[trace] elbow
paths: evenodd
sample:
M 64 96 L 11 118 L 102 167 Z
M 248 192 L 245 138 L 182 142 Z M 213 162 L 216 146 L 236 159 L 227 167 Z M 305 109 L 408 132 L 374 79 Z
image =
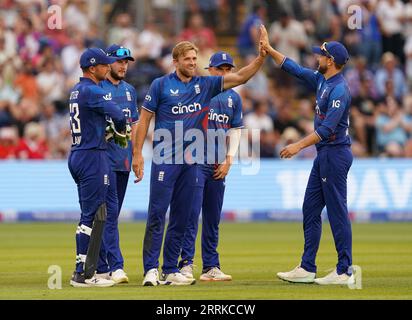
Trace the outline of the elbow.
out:
M 333 134 L 332 130 L 327 127 L 323 126 L 321 126 L 317 128 L 315 132 L 320 139 L 320 141 L 325 141 L 329 140 L 329 139 Z

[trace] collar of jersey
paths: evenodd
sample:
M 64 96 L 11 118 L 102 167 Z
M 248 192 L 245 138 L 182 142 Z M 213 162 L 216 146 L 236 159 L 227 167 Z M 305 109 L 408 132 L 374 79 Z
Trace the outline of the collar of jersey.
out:
M 97 85 L 92 79 L 85 77 L 80 77 L 80 81 L 86 81 L 91 83 Z
M 124 80 L 120 80 L 119 84 L 117 84 L 117 85 L 113 83 L 107 78 L 104 80 L 102 81 L 105 82 L 106 82 L 112 86 L 117 87 L 121 86 L 123 81 Z
M 333 83 L 333 82 L 341 80 L 341 79 L 343 76 L 341 72 L 338 73 L 326 80 L 327 83 Z
M 173 77 L 178 81 L 186 85 L 187 84 L 191 83 L 196 77 L 197 76 L 193 76 L 189 82 L 186 82 L 188 83 L 182 81 L 177 75 L 176 71 L 172 73 L 172 77 Z

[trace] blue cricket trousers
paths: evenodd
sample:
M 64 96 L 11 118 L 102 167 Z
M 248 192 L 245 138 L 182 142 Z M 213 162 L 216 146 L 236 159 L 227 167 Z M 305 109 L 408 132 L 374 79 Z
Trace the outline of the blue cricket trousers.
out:
M 105 251 L 100 254 L 97 272 L 100 273 L 113 272 L 119 269 L 124 269 L 124 260 L 121 252 L 118 225 L 118 220 L 125 195 L 129 176 L 130 173 L 126 171 L 111 171 L 110 176 L 110 184 L 107 195 L 107 205 L 108 217 L 105 226 L 103 241 Z
M 91 230 L 97 209 L 106 201 L 109 184 L 110 169 L 107 159 L 106 150 L 101 150 L 92 149 L 90 150 L 78 150 L 70 153 L 68 164 L 69 170 L 74 180 L 77 185 L 79 201 L 81 210 L 81 215 L 76 234 L 76 271 L 82 273 L 90 238 Z M 102 244 L 100 252 L 104 252 L 104 247 Z
M 301 265 L 307 271 L 316 273 L 316 266 L 315 261 L 320 241 L 322 228 L 321 213 L 326 204 L 328 217 L 333 234 L 336 250 L 338 254 L 338 262 L 336 266 L 338 274 L 347 273 L 349 268 L 352 264 L 352 238 L 351 225 L 348 214 L 347 205 L 347 176 L 353 160 L 353 158 L 350 146 L 344 145 L 324 146 L 318 152 L 313 164 L 305 194 L 303 206 L 303 225 L 305 242 Z
M 165 218 L 167 210 L 170 204 L 169 221 L 165 237 L 163 252 L 163 273 L 167 274 L 171 273 L 178 272 L 177 264 L 181 249 L 186 226 L 187 225 L 197 188 L 201 188 L 199 180 L 199 174 L 198 165 L 180 164 L 158 164 L 152 163 L 149 205 L 148 214 L 143 246 L 143 257 L 144 273 L 153 268 L 158 268 L 159 264 L 159 258 L 162 244 L 165 225 Z
M 201 238 L 202 256 L 203 270 L 204 272 L 213 267 L 220 267 L 219 256 L 217 250 L 219 234 L 219 226 L 224 197 L 225 187 L 225 179 L 216 180 L 213 178 L 214 170 L 214 165 L 200 165 L 201 171 L 201 180 L 202 187 L 196 195 L 190 218 L 185 233 L 179 265 L 180 269 L 183 265 L 193 264 L 196 238 L 198 230 L 198 223 L 200 212 L 202 210 L 202 234 Z

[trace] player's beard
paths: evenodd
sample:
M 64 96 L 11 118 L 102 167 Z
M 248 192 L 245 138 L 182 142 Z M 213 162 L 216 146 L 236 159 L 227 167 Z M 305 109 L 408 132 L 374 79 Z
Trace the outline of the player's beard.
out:
M 321 66 L 319 63 L 318 70 L 321 74 L 325 74 L 327 71 L 327 66 Z
M 111 77 L 114 79 L 119 81 L 124 79 L 125 77 L 126 76 L 121 76 L 117 73 L 112 70 L 110 72 Z
M 194 76 L 195 74 L 195 68 L 193 71 L 183 68 L 179 68 L 179 72 L 184 76 L 187 78 L 190 78 Z

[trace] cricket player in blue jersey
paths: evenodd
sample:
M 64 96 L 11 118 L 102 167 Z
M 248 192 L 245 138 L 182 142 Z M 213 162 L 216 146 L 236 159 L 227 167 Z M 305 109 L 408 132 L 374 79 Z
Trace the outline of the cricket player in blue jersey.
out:
M 107 197 L 107 205 L 108 217 L 105 225 L 103 243 L 107 254 L 100 256 L 96 277 L 102 277 L 107 279 L 111 279 L 116 283 L 128 283 L 128 279 L 127 275 L 124 271 L 124 260 L 120 248 L 119 240 L 118 219 L 125 195 L 132 163 L 132 141 L 128 141 L 126 148 L 119 146 L 113 138 L 108 141 L 107 153 L 111 169 L 110 182 Z M 123 80 L 126 75 L 129 61 L 134 61 L 129 49 L 114 44 L 106 49 L 106 54 L 118 60 L 112 64 L 106 79 L 100 82 L 99 86 L 103 88 L 105 92 L 110 93 L 114 102 L 121 108 L 126 118 L 127 124 L 131 126 L 131 131 L 132 137 L 135 132 L 138 119 L 137 100 L 136 90 L 129 84 Z
M 81 214 L 76 233 L 76 269 L 69 284 L 75 287 L 86 287 L 90 286 L 105 287 L 114 285 L 114 281 L 95 277 L 95 272 L 101 247 L 102 237 L 107 214 L 106 209 L 106 197 L 109 184 L 110 170 L 106 152 L 107 144 L 105 137 L 106 125 L 106 117 L 110 117 L 117 132 L 124 132 L 126 124 L 126 119 L 120 108 L 112 100 L 111 94 L 99 87 L 98 83 L 105 78 L 110 69 L 109 65 L 116 61 L 116 58 L 108 57 L 102 49 L 96 48 L 91 48 L 84 51 L 80 58 L 80 65 L 83 71 L 83 76 L 78 83 L 72 88 L 69 99 L 70 117 L 70 125 L 72 137 L 72 145 L 68 163 L 70 172 L 77 185 Z
M 291 282 L 317 283 L 322 285 L 337 284 L 350 284 L 354 282 L 354 276 L 352 270 L 352 233 L 347 207 L 347 176 L 353 160 L 351 149 L 351 140 L 348 134 L 351 97 L 347 83 L 341 72 L 349 59 L 349 55 L 346 49 L 341 43 L 334 41 L 324 43 L 319 47 L 313 47 L 313 51 L 317 56 L 319 66 L 317 71 L 304 68 L 271 47 L 267 38 L 266 30 L 261 26 L 261 32 L 265 35 L 264 40 L 261 44 L 283 70 L 304 81 L 305 85 L 316 93 L 316 113 L 314 121 L 314 132 L 301 140 L 285 147 L 280 153 L 281 158 L 291 158 L 304 148 L 316 144 L 317 154 L 310 175 L 305 194 L 303 206 L 304 251 L 300 265 L 290 272 L 281 272 L 277 274 L 280 279 Z M 338 262 L 335 269 L 329 274 L 322 278 L 315 278 L 317 269 L 315 261 L 320 241 L 322 228 L 321 213 L 325 205 L 331 227 L 338 256 Z
M 195 279 L 189 279 L 180 273 L 177 265 L 182 245 L 185 230 L 195 198 L 196 188 L 201 188 L 201 184 L 198 167 L 193 160 L 194 153 L 203 157 L 198 162 L 204 162 L 204 145 L 199 150 L 189 151 L 195 135 L 195 142 L 204 141 L 210 100 L 224 90 L 231 88 L 244 83 L 256 73 L 263 63 L 266 52 L 262 49 L 259 56 L 247 66 L 234 73 L 223 76 L 211 76 L 203 77 L 195 76 L 198 49 L 190 42 L 184 41 L 177 44 L 172 51 L 173 61 L 176 71 L 172 73 L 156 79 L 152 83 L 141 109 L 133 154 L 133 170 L 136 176 L 136 183 L 143 178 L 144 162 L 142 155 L 142 149 L 151 118 L 155 115 L 154 155 L 152 163 L 149 208 L 143 247 L 144 281 L 143 286 L 157 286 L 160 282 L 158 268 L 165 224 L 165 215 L 170 204 L 169 222 L 164 243 L 161 283 L 168 285 L 189 285 L 195 283 Z M 198 132 L 202 138 L 196 139 Z
M 200 281 L 229 281 L 233 278 L 220 269 L 219 255 L 217 251 L 219 232 L 219 226 L 225 190 L 225 178 L 229 171 L 240 142 L 241 128 L 243 127 L 241 98 L 233 89 L 229 89 L 214 97 L 210 102 L 208 118 L 208 133 L 206 147 L 206 163 L 201 165 L 201 183 L 203 187 L 196 196 L 191 215 L 185 233 L 179 266 L 181 273 L 189 278 L 193 278 L 193 262 L 195 251 L 195 244 L 198 228 L 198 222 L 200 211 L 202 211 L 202 236 L 201 240 L 203 269 L 200 277 Z M 210 58 L 208 70 L 212 76 L 223 76 L 232 72 L 234 65 L 233 58 L 227 52 L 217 52 Z M 214 148 L 208 148 L 210 143 L 214 145 Z M 222 133 L 223 139 L 219 139 Z

